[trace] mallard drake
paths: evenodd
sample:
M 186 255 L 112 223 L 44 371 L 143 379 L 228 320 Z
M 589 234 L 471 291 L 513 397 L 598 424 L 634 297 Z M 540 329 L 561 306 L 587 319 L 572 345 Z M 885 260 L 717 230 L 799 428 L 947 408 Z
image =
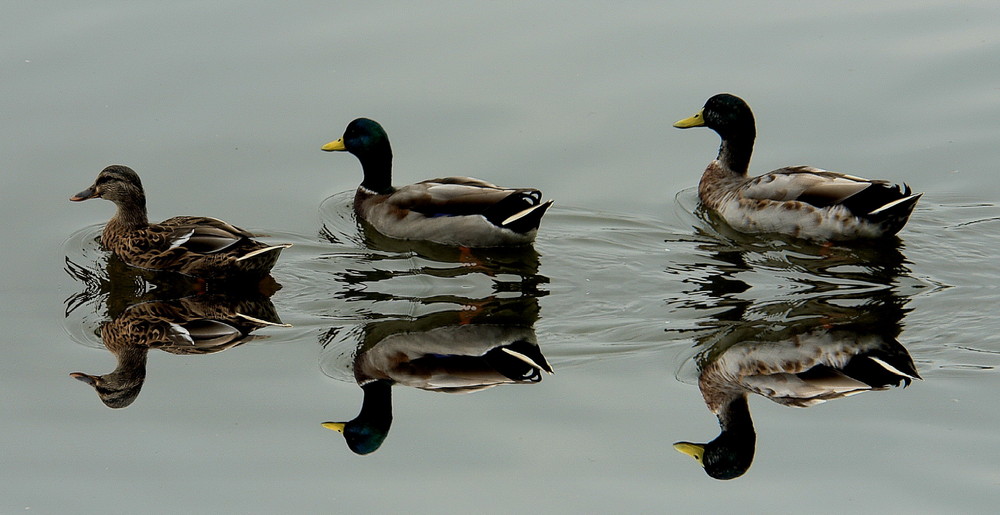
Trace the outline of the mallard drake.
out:
M 539 348 L 532 325 L 538 314 L 537 300 L 533 298 L 512 298 L 508 299 L 492 299 L 478 309 L 479 317 L 467 320 L 468 311 L 446 311 L 434 313 L 412 320 L 388 320 L 370 323 L 365 326 L 353 362 L 354 379 L 364 392 L 361 410 L 355 418 L 346 422 L 324 422 L 323 427 L 340 432 L 351 450 L 358 454 L 368 454 L 378 449 L 388 434 L 392 420 L 391 387 L 396 384 L 429 391 L 458 394 L 475 392 L 506 384 L 533 384 L 542 381 L 542 371 L 550 374 L 554 371 Z
M 905 224 L 921 194 L 913 194 L 908 186 L 892 184 L 886 181 L 867 179 L 805 166 L 781 168 L 757 177 L 747 176 L 756 133 L 753 115 L 748 105 L 741 99 L 730 94 L 719 94 L 710 98 L 700 112 L 673 125 L 678 128 L 707 127 L 717 132 L 722 140 L 718 157 L 708 165 L 699 184 L 699 198 L 704 205 L 717 213 L 733 228 L 746 233 L 780 233 L 806 239 L 839 241 L 877 238 L 896 234 Z
M 392 420 L 391 387 L 395 384 L 444 393 L 470 393 L 505 384 L 529 384 L 541 381 L 541 372 L 553 373 L 536 343 L 533 328 L 472 324 L 440 327 L 424 332 L 401 332 L 390 335 L 367 350 L 359 350 L 354 363 L 355 377 L 364 394 L 361 410 L 355 418 L 346 422 L 324 422 L 323 427 L 340 432 L 351 450 L 357 454 L 368 454 L 378 449 L 388 434 Z
M 173 217 L 155 225 L 148 222 L 144 191 L 138 175 L 129 166 L 113 165 L 105 168 L 98 176 L 93 185 L 70 198 L 71 201 L 82 201 L 94 198 L 102 198 L 114 202 L 118 210 L 102 230 L 101 243 L 128 264 L 144 269 L 172 271 L 201 278 L 225 278 L 237 276 L 265 276 L 277 261 L 280 251 L 292 244 L 267 245 L 251 239 L 254 234 L 215 218 L 187 216 Z
M 470 247 L 490 247 L 523 245 L 533 242 L 542 217 L 553 201 L 541 202 L 541 191 L 530 188 L 503 188 L 475 178 L 451 177 L 432 179 L 397 188 L 391 185 L 391 168 L 392 154 L 388 137 L 381 125 L 371 119 L 359 118 L 349 124 L 342 138 L 324 145 L 323 151 L 348 151 L 361 161 L 364 178 L 355 195 L 354 208 L 358 218 L 386 236 L 406 240 L 425 240 L 443 244 Z
M 699 362 L 699 387 L 707 407 L 717 416 L 721 430 L 719 436 L 707 443 L 677 442 L 674 449 L 694 458 L 712 478 L 729 479 L 741 476 L 753 462 L 756 436 L 747 401 L 748 393 L 755 393 L 786 406 L 807 407 L 831 400 L 902 384 L 907 387 L 913 379 L 920 379 L 910 355 L 898 341 L 888 335 L 879 334 L 885 329 L 848 325 L 837 329 L 818 327 L 803 333 L 790 335 L 765 331 L 748 340 L 745 332 L 739 331 L 721 340 L 703 354 Z

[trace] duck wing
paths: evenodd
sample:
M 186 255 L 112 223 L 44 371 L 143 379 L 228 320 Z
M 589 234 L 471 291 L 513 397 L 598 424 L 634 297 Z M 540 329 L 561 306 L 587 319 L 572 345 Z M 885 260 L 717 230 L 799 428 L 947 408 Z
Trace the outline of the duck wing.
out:
M 502 188 L 479 179 L 459 177 L 450 177 L 424 181 L 401 188 L 392 194 L 387 201 L 397 209 L 416 212 L 428 217 L 482 215 L 497 225 L 501 225 L 510 218 L 541 203 L 541 191 L 530 188 Z
M 800 201 L 819 208 L 841 205 L 857 216 L 873 215 L 896 205 L 907 204 L 906 214 L 908 214 L 919 195 L 913 195 L 908 185 L 897 185 L 881 180 L 873 180 L 806 166 L 798 166 L 779 169 L 752 179 L 743 185 L 742 191 L 745 198 L 781 201 Z
M 873 185 L 876 181 L 805 166 L 778 169 L 750 180 L 743 186 L 743 196 L 747 198 L 780 201 L 798 200 L 822 207 L 840 203 Z
M 200 254 L 210 254 L 223 251 L 242 241 L 252 237 L 252 233 L 215 218 L 207 217 L 180 216 L 166 220 L 157 226 L 169 243 L 169 248 L 182 248 Z

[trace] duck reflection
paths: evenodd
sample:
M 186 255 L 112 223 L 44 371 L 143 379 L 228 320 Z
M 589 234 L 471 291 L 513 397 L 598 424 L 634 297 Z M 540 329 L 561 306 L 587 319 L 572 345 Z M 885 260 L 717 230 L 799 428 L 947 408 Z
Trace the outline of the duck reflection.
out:
M 166 301 L 145 301 L 125 307 L 113 319 L 102 324 L 100 328 L 101 339 L 106 349 L 116 357 L 117 367 L 111 372 L 99 376 L 75 371 L 71 376 L 92 386 L 104 404 L 111 408 L 123 408 L 133 404 L 145 381 L 147 354 L 150 349 L 157 349 L 174 354 L 211 354 L 240 345 L 255 338 L 252 331 L 269 326 L 283 326 L 270 300 L 264 295 L 203 294 Z
M 549 279 L 538 274 L 540 263 L 540 256 L 531 245 L 511 247 L 475 248 L 443 245 L 427 241 L 393 239 L 380 234 L 363 221 L 359 221 L 364 247 L 372 252 L 361 257 L 366 262 L 380 262 L 382 268 L 355 278 L 345 277 L 348 282 L 368 282 L 408 273 L 447 278 L 479 273 L 492 277 L 506 274 L 518 277 L 517 283 L 523 287 L 547 283 Z M 430 263 L 415 269 L 392 270 L 388 263 L 394 260 L 410 260 L 414 255 Z M 328 230 L 324 230 L 320 235 L 332 243 L 339 243 L 340 239 Z
M 355 418 L 346 422 L 327 422 L 322 426 L 342 433 L 349 448 L 357 454 L 369 454 L 380 447 L 388 434 L 392 420 L 391 387 L 397 384 L 424 390 L 447 393 L 469 393 L 505 384 L 531 384 L 541 381 L 542 372 L 552 373 L 552 369 L 538 347 L 533 326 L 538 317 L 538 301 L 533 297 L 491 298 L 474 302 L 466 301 L 462 309 L 436 312 L 410 320 L 386 320 L 370 322 L 360 328 L 359 342 L 353 358 L 353 374 L 363 393 L 362 408 Z M 436 303 L 448 300 L 455 302 L 462 299 L 437 299 Z
M 745 306 L 741 323 L 721 323 L 714 333 L 699 339 L 698 345 L 703 347 L 695 357 L 698 370 L 698 385 L 708 409 L 717 416 L 721 430 L 719 436 L 707 443 L 677 442 L 675 449 L 694 458 L 712 478 L 731 479 L 743 475 L 750 466 L 754 456 L 756 436 L 747 401 L 748 394 L 755 393 L 785 406 L 806 407 L 868 391 L 909 384 L 920 377 L 908 352 L 897 340 L 905 313 L 903 300 L 888 292 L 871 299 L 815 299 L 795 304 L 766 305 L 758 308 Z
M 530 244 L 508 247 L 474 248 L 446 245 L 420 240 L 400 240 L 383 235 L 365 221 L 357 218 L 353 208 L 354 192 L 345 192 L 330 197 L 324 201 L 320 208 L 321 224 L 320 237 L 331 243 L 363 248 L 369 251 L 353 258 L 363 263 L 378 263 L 378 269 L 370 272 L 360 271 L 357 277 L 344 277 L 349 282 L 368 282 L 405 274 L 418 274 L 436 277 L 455 277 L 477 273 L 493 277 L 506 274 L 518 277 L 519 289 L 548 282 L 547 278 L 538 274 L 540 263 L 539 255 Z M 406 262 L 405 269 L 399 270 L 393 262 Z M 421 258 L 414 261 L 423 265 L 413 270 L 414 257 Z M 337 254 L 338 259 L 349 258 L 352 255 Z
M 71 294 L 64 302 L 66 318 L 84 305 L 90 305 L 95 315 L 113 319 L 129 306 L 146 301 L 174 299 L 203 294 L 209 291 L 223 293 L 227 296 L 252 298 L 260 296 L 269 297 L 282 288 L 271 275 L 249 280 L 215 280 L 210 283 L 202 279 L 173 272 L 142 269 L 127 264 L 114 254 L 103 254 L 92 262 L 84 256 L 65 257 L 65 273 L 83 285 L 83 290 Z
M 66 307 L 65 314 L 68 317 L 75 311 L 85 305 L 91 305 L 95 314 L 114 318 L 130 305 L 159 298 L 178 298 L 196 293 L 199 289 L 197 280 L 180 274 L 153 271 L 132 267 L 126 264 L 116 256 L 112 254 L 100 257 L 98 262 L 83 266 L 67 256 L 65 260 L 65 272 L 83 285 L 83 289 L 70 295 L 64 302 Z
M 910 273 L 908 262 L 902 252 L 903 242 L 895 236 L 870 241 L 836 242 L 810 242 L 779 234 L 753 235 L 734 230 L 714 212 L 707 210 L 699 204 L 693 214 L 702 224 L 696 228 L 697 235 L 710 241 L 702 247 L 717 256 L 729 255 L 747 269 L 753 266 L 782 270 L 807 272 L 821 278 L 843 281 L 863 281 L 878 284 L 889 284 Z

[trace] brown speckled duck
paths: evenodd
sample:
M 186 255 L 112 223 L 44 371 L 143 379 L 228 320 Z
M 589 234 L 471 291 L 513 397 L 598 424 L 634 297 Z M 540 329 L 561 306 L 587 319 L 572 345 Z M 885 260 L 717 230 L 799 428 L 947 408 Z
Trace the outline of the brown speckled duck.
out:
M 920 377 L 909 351 L 895 338 L 901 329 L 900 322 L 905 312 L 901 306 L 904 302 L 891 295 L 859 306 L 842 306 L 822 299 L 790 304 L 780 318 L 781 304 L 758 306 L 759 310 L 736 323 L 722 323 L 717 333 L 709 333 L 700 340 L 712 344 L 701 350 L 695 358 L 698 368 L 698 386 L 707 408 L 717 417 L 721 433 L 708 443 L 678 442 L 673 445 L 676 450 L 693 458 L 715 479 L 732 479 L 743 475 L 751 465 L 755 454 L 756 434 L 748 403 L 748 395 L 756 394 L 782 405 L 803 408 L 867 392 L 887 389 L 891 386 L 907 385 Z M 774 318 L 770 321 L 754 319 L 761 315 Z
M 728 94 L 719 94 L 710 98 L 700 112 L 673 125 L 678 128 L 707 127 L 717 132 L 722 140 L 718 157 L 708 165 L 699 184 L 699 198 L 706 207 L 716 212 L 733 228 L 746 233 L 779 233 L 819 241 L 840 241 L 877 238 L 894 235 L 904 226 L 922 193 L 913 194 L 908 186 L 892 184 L 882 180 L 872 180 L 805 166 L 781 168 L 757 177 L 748 177 L 748 169 L 756 133 L 753 115 L 749 107 L 741 98 Z
M 101 325 L 100 331 L 103 344 L 117 359 L 117 367 L 111 372 L 99 376 L 76 371 L 71 376 L 93 387 L 104 404 L 111 408 L 123 408 L 132 404 L 140 392 L 146 377 L 147 354 L 150 349 L 157 349 L 177 355 L 197 355 L 217 353 L 243 344 L 257 338 L 252 332 L 265 327 L 291 327 L 281 322 L 270 300 L 261 295 L 237 296 L 214 294 L 204 294 L 168 301 L 154 301 L 138 303 L 128 307 L 114 319 Z
M 128 264 L 139 268 L 177 272 L 195 277 L 225 279 L 234 277 L 261 276 L 267 275 L 276 262 L 281 250 L 292 244 L 267 245 L 251 239 L 254 234 L 214 218 L 186 216 L 173 217 L 158 224 L 148 223 L 144 191 L 138 175 L 128 167 L 114 164 L 104 169 L 91 187 L 71 197 L 71 201 L 81 201 L 93 198 L 102 198 L 116 203 L 117 211 L 103 229 L 101 243 Z
M 541 202 L 541 191 L 529 188 L 503 188 L 475 178 L 451 177 L 432 179 L 401 187 L 391 186 L 391 170 L 392 152 L 386 132 L 376 121 L 360 117 L 349 124 L 342 138 L 324 145 L 323 151 L 346 151 L 356 156 L 362 164 L 364 179 L 356 193 L 354 207 L 359 219 L 369 224 L 381 234 L 402 240 L 425 240 L 447 245 L 470 247 L 494 247 L 523 245 L 533 242 L 542 217 L 553 201 Z

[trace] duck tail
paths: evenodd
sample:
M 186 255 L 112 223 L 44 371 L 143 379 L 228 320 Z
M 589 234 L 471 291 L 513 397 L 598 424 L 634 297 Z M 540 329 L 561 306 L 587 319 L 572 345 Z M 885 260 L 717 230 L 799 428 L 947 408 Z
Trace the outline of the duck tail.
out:
M 514 191 L 482 213 L 492 224 L 519 233 L 526 233 L 538 228 L 542 216 L 551 204 L 551 200 L 541 204 L 541 192 L 533 189 L 523 189 Z
M 235 263 L 239 275 L 260 276 L 266 275 L 276 263 L 282 250 L 293 245 L 289 243 L 269 246 L 257 243 L 261 246 L 247 253 L 240 257 L 236 258 Z
M 272 246 L 268 246 L 256 249 L 236 259 L 237 262 L 247 260 L 266 253 L 273 252 L 280 253 L 281 250 L 292 246 L 292 243 L 281 244 Z M 277 260 L 277 254 L 275 254 L 273 259 Z
M 906 387 L 914 380 L 922 379 L 917 370 L 908 352 L 893 340 L 891 345 L 860 354 L 851 358 L 844 366 L 842 372 L 848 376 L 864 383 L 873 388 L 879 389 L 901 384 Z
M 553 202 L 553 200 L 549 200 L 541 204 L 530 207 L 512 215 L 503 220 L 499 225 L 518 233 L 527 233 L 538 228 L 542 217 Z
M 898 233 L 906 223 L 922 193 L 913 194 L 909 186 L 905 184 L 897 185 L 881 181 L 873 181 L 868 187 L 842 200 L 840 204 L 856 216 L 882 226 L 884 236 L 888 236 Z
M 915 207 L 916 203 L 921 197 L 923 193 L 911 194 L 909 188 L 907 187 L 903 196 L 882 205 L 868 212 L 864 217 L 874 222 L 881 223 L 885 229 L 885 235 L 891 235 L 896 234 L 903 228 Z

